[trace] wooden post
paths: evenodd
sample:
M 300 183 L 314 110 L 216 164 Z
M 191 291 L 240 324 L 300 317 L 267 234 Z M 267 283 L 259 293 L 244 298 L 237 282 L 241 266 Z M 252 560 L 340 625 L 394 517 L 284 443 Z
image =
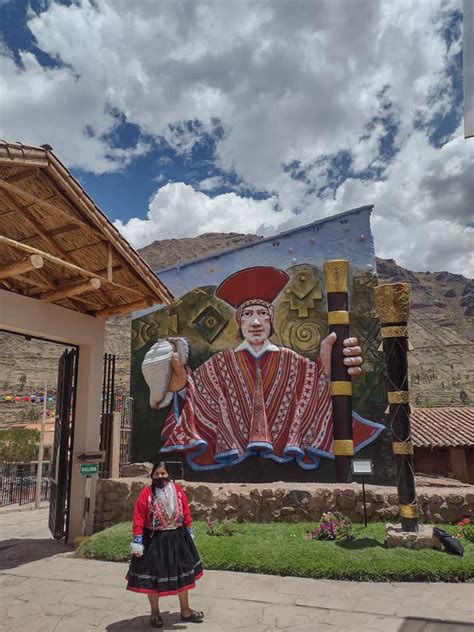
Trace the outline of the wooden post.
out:
M 413 461 L 413 444 L 411 440 L 407 353 L 408 349 L 408 320 L 410 308 L 411 285 L 406 283 L 382 284 L 375 288 L 375 299 L 377 311 L 382 325 L 381 330 L 385 360 L 387 390 L 391 429 L 394 437 L 393 448 L 397 465 L 399 506 L 402 530 L 413 532 L 417 530 L 417 507 Z
M 345 260 L 333 260 L 324 262 L 324 271 L 328 305 L 328 319 L 329 331 L 337 333 L 337 339 L 333 347 L 331 362 L 331 389 L 333 412 L 333 422 L 334 434 L 333 451 L 335 456 L 336 478 L 337 482 L 352 482 L 351 462 L 354 452 L 352 430 L 352 387 L 351 378 L 347 372 L 347 368 L 343 363 L 343 342 L 349 335 L 348 288 L 348 278 L 349 262 Z
M 43 466 L 44 444 L 44 437 L 46 417 L 47 405 L 47 381 L 46 381 L 44 390 L 43 407 L 41 420 L 40 439 L 38 459 L 37 468 L 36 489 L 35 498 L 35 509 L 39 509 L 41 501 L 42 473 Z
M 37 254 L 34 254 L 21 260 L 12 262 L 1 267 L 0 268 L 0 279 L 8 278 L 14 276 L 24 274 L 33 270 L 39 269 L 44 266 L 44 260 L 42 256 Z
M 103 318 L 108 318 L 117 315 L 129 314 L 131 312 L 150 307 L 154 304 L 155 300 L 151 298 L 137 301 L 131 303 L 118 305 L 113 307 L 109 307 L 95 312 L 94 315 Z
M 66 298 L 76 296 L 88 292 L 92 292 L 99 289 L 101 286 L 101 280 L 98 278 L 91 278 L 79 284 L 66 285 L 44 292 L 38 296 L 39 298 L 48 302 L 55 302 Z

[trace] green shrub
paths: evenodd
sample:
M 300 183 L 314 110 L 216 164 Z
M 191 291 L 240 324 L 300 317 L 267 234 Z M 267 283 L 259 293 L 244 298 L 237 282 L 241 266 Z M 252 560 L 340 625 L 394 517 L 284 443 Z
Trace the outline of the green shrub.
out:
M 464 527 L 464 538 L 470 542 L 474 542 L 474 524 L 469 524 Z
M 235 522 L 230 520 L 225 519 L 221 522 L 208 519 L 207 522 L 207 527 L 206 534 L 210 536 L 229 537 L 235 535 L 238 531 L 235 525 Z

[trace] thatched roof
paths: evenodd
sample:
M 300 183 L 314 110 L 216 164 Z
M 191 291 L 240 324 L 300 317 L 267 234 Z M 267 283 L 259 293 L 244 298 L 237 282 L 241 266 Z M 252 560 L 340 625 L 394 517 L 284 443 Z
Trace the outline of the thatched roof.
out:
M 81 312 L 102 317 L 125 313 L 158 303 L 169 304 L 174 300 L 172 295 L 143 260 L 105 216 L 48 146 L 36 147 L 0 141 L 0 288 L 60 305 Z

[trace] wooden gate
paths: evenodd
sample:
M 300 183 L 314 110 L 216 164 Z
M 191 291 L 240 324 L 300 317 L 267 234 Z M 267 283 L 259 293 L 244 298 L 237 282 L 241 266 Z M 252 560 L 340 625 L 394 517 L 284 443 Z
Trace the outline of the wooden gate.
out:
M 66 349 L 59 362 L 54 442 L 52 454 L 51 465 L 50 501 L 49 514 L 49 529 L 55 539 L 67 538 L 69 518 L 70 488 L 72 461 L 72 452 L 76 391 L 78 349 Z
M 99 465 L 99 477 L 106 478 L 110 475 L 111 467 L 112 450 L 113 428 L 113 419 L 115 403 L 115 374 L 116 356 L 112 354 L 104 354 L 103 379 L 102 400 L 100 431 L 100 449 L 105 452 L 105 461 Z

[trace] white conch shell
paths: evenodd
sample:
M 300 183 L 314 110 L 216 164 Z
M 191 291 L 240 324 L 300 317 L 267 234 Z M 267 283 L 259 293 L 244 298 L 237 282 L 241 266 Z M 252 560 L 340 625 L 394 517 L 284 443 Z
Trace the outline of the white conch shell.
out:
M 177 352 L 183 364 L 187 364 L 189 355 L 189 346 L 187 341 L 183 338 L 172 338 L 168 339 L 159 339 L 150 349 L 147 353 L 142 363 L 142 373 L 146 382 L 150 389 L 150 406 L 153 408 L 159 408 L 167 404 L 171 401 L 171 394 L 169 394 L 169 386 L 171 375 L 171 361 L 173 353 Z

